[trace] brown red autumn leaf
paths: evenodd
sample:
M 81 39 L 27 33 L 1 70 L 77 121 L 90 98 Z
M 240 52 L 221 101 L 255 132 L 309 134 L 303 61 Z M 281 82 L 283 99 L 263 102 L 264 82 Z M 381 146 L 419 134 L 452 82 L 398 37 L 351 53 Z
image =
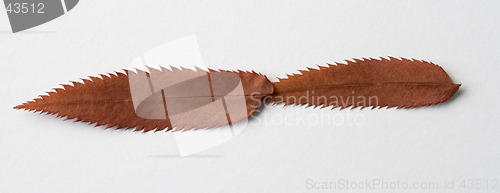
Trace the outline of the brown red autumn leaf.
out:
M 435 104 L 443 102 L 452 97 L 459 88 L 460 84 L 454 84 L 451 79 L 442 68 L 432 63 L 424 61 L 403 59 L 400 60 L 395 58 L 389 57 L 389 59 L 382 58 L 381 60 L 369 59 L 349 61 L 345 64 L 338 63 L 317 69 L 310 69 L 307 71 L 301 71 L 301 74 L 289 75 L 287 79 L 283 79 L 278 82 L 274 83 L 275 91 L 272 96 L 268 101 L 278 103 L 313 106 L 329 106 L 345 108 L 346 107 L 396 107 L 405 108 L 423 106 Z
M 177 69 L 152 69 L 148 72 L 138 71 L 130 71 L 85 79 L 82 83 L 74 82 L 38 98 L 13 108 L 51 114 L 78 121 L 94 123 L 99 126 L 122 128 L 135 128 L 135 131 L 168 130 L 166 131 L 196 128 L 211 128 L 234 123 L 246 118 L 255 112 L 263 100 L 272 103 L 328 107 L 396 107 L 405 108 L 431 105 L 446 101 L 456 93 L 460 85 L 454 83 L 442 68 L 432 63 L 424 61 L 392 58 L 386 59 L 347 60 L 347 64 L 337 64 L 301 72 L 301 74 L 292 75 L 275 83 L 271 83 L 266 76 L 254 72 L 201 70 Z

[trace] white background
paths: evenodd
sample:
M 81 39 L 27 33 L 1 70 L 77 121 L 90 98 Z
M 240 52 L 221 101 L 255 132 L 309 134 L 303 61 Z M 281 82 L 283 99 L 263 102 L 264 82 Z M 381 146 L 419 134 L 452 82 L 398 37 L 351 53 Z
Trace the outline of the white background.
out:
M 464 179 L 500 180 L 499 104 L 500 38 L 500 2 L 495 0 L 473 1 L 231 1 L 120 1 L 116 0 L 98 1 L 82 0 L 73 10 L 51 22 L 19 34 L 11 34 L 5 10 L 0 13 L 1 112 L 0 145 L 0 192 L 332 192 L 341 190 L 308 190 L 306 180 L 311 179 L 317 181 L 380 179 L 415 182 L 457 180 L 454 192 L 495 192 L 484 188 L 477 191 L 459 189 L 458 182 Z M 133 58 L 155 46 L 191 34 L 196 34 L 205 65 L 212 68 L 253 70 L 264 73 L 273 80 L 304 68 L 359 57 L 393 56 L 424 59 L 441 65 L 457 83 L 463 84 L 456 96 L 447 103 L 429 107 L 407 110 L 386 109 L 324 110 L 295 107 L 267 106 L 249 122 L 248 128 L 233 140 L 193 156 L 180 159 L 171 133 L 142 133 L 108 130 L 70 121 L 63 121 L 54 117 L 13 110 L 14 106 L 31 99 L 60 84 L 88 76 L 126 68 Z M 347 120 L 342 125 L 312 120 L 321 115 L 328 117 L 341 116 Z M 363 117 L 362 124 L 349 124 L 348 116 Z M 402 192 L 397 190 L 369 190 L 369 192 Z M 407 192 L 427 192 L 423 190 L 403 190 Z M 446 191 L 442 186 L 432 192 Z M 287 122 L 279 120 L 288 116 Z M 362 190 L 347 190 L 354 193 Z

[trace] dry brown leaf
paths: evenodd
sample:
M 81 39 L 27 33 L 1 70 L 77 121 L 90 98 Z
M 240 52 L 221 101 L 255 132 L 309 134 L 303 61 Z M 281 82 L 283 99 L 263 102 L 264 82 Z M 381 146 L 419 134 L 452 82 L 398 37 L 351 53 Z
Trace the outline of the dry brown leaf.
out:
M 444 102 L 454 95 L 460 85 L 454 83 L 442 68 L 430 62 L 415 60 L 390 58 L 368 59 L 349 61 L 345 64 L 338 64 L 301 71 L 301 74 L 290 75 L 286 78 L 272 84 L 264 75 L 253 72 L 201 70 L 178 69 L 168 70 L 163 68 L 159 70 L 150 68 L 148 73 L 140 70 L 136 72 L 130 71 L 85 79 L 83 83 L 75 82 L 71 85 L 65 85 L 61 88 L 13 108 L 58 115 L 67 119 L 104 125 L 108 128 L 135 128 L 135 131 L 168 130 L 166 131 L 196 128 L 211 128 L 234 123 L 247 118 L 256 111 L 264 97 L 267 102 L 324 107 L 328 106 L 337 107 L 396 107 L 405 108 L 429 105 Z
M 368 59 L 349 61 L 345 64 L 338 63 L 317 69 L 313 69 L 309 68 L 308 71 L 300 71 L 302 74 L 289 75 L 287 79 L 282 79 L 278 82 L 274 83 L 275 93 L 270 97 L 265 99 L 267 102 L 311 106 L 317 107 L 318 106 L 324 107 L 328 106 L 345 108 L 350 106 L 354 107 L 394 107 L 405 108 L 429 105 L 440 103 L 445 101 L 452 97 L 459 88 L 460 84 L 454 84 L 448 75 L 441 67 L 429 62 L 416 60 L 400 59 L 389 57 L 389 59 L 381 58 L 380 60 L 374 59 Z
M 176 69 L 172 71 L 165 69 L 160 70 L 150 69 L 150 73 L 138 70 L 137 72 L 130 71 L 98 77 L 91 77 L 83 80 L 83 83 L 75 82 L 71 85 L 64 85 L 64 89 L 61 88 L 28 102 L 13 108 L 58 115 L 56 116 L 83 122 L 96 123 L 96 126 L 106 125 L 106 128 L 114 127 L 119 128 L 135 128 L 135 131 L 168 130 L 176 129 L 209 128 L 230 124 L 251 115 L 259 107 L 262 97 L 273 93 L 272 83 L 263 75 L 254 72 L 232 71 L 217 71 L 211 70 L 207 72 L 202 70 Z M 208 90 L 208 95 L 190 96 L 186 101 L 179 101 L 179 97 L 172 96 L 167 100 L 164 88 L 160 88 L 159 92 L 151 93 L 140 101 L 132 97 L 131 84 L 135 85 L 137 89 L 145 88 L 149 92 L 150 85 L 142 85 L 140 80 L 130 81 L 131 76 L 142 78 L 151 79 L 155 73 L 159 76 L 158 82 L 167 81 L 162 78 L 188 76 L 197 73 L 204 75 L 190 80 L 180 82 L 172 86 L 174 95 L 181 92 L 192 93 L 201 90 Z M 237 101 L 232 103 L 232 100 L 242 96 L 229 93 L 239 82 L 243 90 L 243 107 Z M 177 116 L 176 120 L 171 120 L 175 115 L 180 115 L 184 112 L 189 112 L 200 107 L 204 107 L 194 115 L 205 119 L 201 120 L 193 118 L 193 113 L 186 116 Z M 220 101 L 224 101 L 225 110 L 209 104 L 213 102 L 221 104 Z M 229 109 L 241 108 L 231 114 L 233 120 L 229 120 Z M 195 86 L 199 83 L 207 82 L 211 81 L 210 87 L 206 86 Z M 154 119 L 165 112 L 169 109 L 166 117 Z M 169 101 L 174 105 L 164 108 L 165 101 Z M 146 76 L 140 77 L 141 72 Z M 145 93 L 140 90 L 139 95 Z M 223 114 L 217 118 L 216 114 Z

